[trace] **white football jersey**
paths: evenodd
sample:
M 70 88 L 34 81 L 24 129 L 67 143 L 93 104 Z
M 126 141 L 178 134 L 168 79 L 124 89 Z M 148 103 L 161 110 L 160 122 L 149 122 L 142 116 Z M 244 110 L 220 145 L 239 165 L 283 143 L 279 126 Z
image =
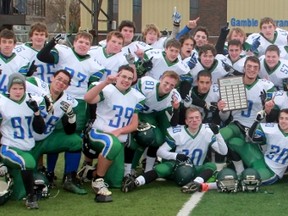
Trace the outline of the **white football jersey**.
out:
M 175 97 L 180 104 L 181 100 L 181 97 L 179 92 L 175 89 L 174 89 L 168 94 L 162 97 L 159 96 L 158 89 L 160 83 L 159 81 L 148 76 L 145 76 L 140 79 L 139 78 L 136 87 L 138 91 L 139 91 L 146 97 L 144 107 L 142 111 L 144 113 L 151 113 L 160 111 L 172 108 L 171 100 L 172 102 L 172 97 Z
M 2 135 L 1 140 L 1 144 L 8 146 L 17 148 L 22 150 L 27 151 L 31 150 L 35 145 L 35 141 L 33 135 L 32 121 L 34 116 L 34 113 L 31 108 L 29 108 L 26 102 L 30 99 L 27 93 L 24 98 L 24 99 L 19 102 L 16 102 L 3 95 L 0 94 L 0 114 L 1 124 L 0 131 Z M 37 103 L 40 104 L 40 100 L 36 100 Z
M 98 62 L 104 67 L 105 67 L 105 72 L 100 80 L 105 80 L 108 75 L 113 75 L 117 74 L 118 70 L 119 67 L 123 65 L 127 65 L 128 63 L 123 53 L 124 52 L 122 52 L 115 54 L 110 54 L 110 55 L 106 53 L 105 48 L 104 48 L 100 46 L 95 46 L 91 47 L 89 52 L 87 53 L 91 55 L 91 57 L 97 59 Z
M 36 141 L 42 140 L 49 136 L 54 130 L 56 125 L 61 119 L 65 113 L 61 108 L 61 102 L 64 101 L 72 105 L 73 108 L 77 106 L 78 104 L 77 100 L 76 100 L 71 96 L 64 91 L 62 95 L 57 101 L 53 102 L 53 109 L 54 109 L 53 113 L 47 113 L 46 109 L 41 110 L 41 115 L 43 118 L 45 122 L 46 127 L 44 133 L 41 134 L 33 133 L 34 137 Z M 38 93 L 41 97 L 42 96 L 50 95 L 50 92 L 49 85 L 41 80 L 37 77 L 30 77 L 28 81 L 26 81 L 27 87 L 27 92 L 37 95 Z
M 226 144 L 221 136 L 222 139 L 217 139 L 207 124 L 202 124 L 199 130 L 196 135 L 192 135 L 186 126 L 183 125 L 175 127 L 171 127 L 167 129 L 167 134 L 166 141 L 171 148 L 172 149 L 176 148 L 174 152 L 184 154 L 190 157 L 194 165 L 202 165 L 206 157 L 207 152 L 209 147 L 212 146 L 212 148 L 221 154 L 226 154 L 227 148 Z
M 287 168 L 288 164 L 288 139 L 287 134 L 283 133 L 279 127 L 277 123 L 262 123 L 259 125 L 261 125 L 260 129 L 263 132 L 266 139 L 267 149 L 264 154 L 264 158 L 266 163 L 273 172 L 280 178 L 282 178 Z
M 288 60 L 282 59 L 280 59 L 278 63 L 274 69 L 272 70 L 269 69 L 265 61 L 265 56 L 261 56 L 260 59 L 260 68 L 259 77 L 265 79 L 270 80 L 275 86 L 278 90 L 283 90 L 285 84 L 286 84 L 288 89 Z
M 12 56 L 7 59 L 5 59 L 1 54 L 0 57 L 0 93 L 2 94 L 6 94 L 8 90 L 7 88 L 8 82 L 8 78 L 11 74 L 16 73 L 20 73 L 25 76 L 26 76 L 28 70 L 29 62 L 28 60 L 21 56 L 14 53 L 13 52 Z
M 120 92 L 113 84 L 110 84 L 105 87 L 100 94 L 101 100 L 97 103 L 97 107 L 96 112 L 97 117 L 93 124 L 93 128 L 101 130 L 105 132 L 110 132 L 119 128 L 129 125 L 132 118 L 133 114 L 143 107 L 141 103 L 142 103 L 145 98 L 142 94 L 135 89 L 131 88 L 125 93 Z M 128 134 L 121 134 L 118 138 L 121 142 L 126 142 Z M 92 83 L 95 85 L 96 83 Z
M 165 59 L 165 51 L 162 50 L 164 49 L 152 49 L 145 52 L 145 58 L 149 59 L 152 57 L 153 57 L 152 61 L 153 65 L 152 69 L 145 74 L 155 79 L 159 80 L 162 75 L 165 71 L 170 70 L 175 71 L 179 76 L 182 75 L 188 74 L 189 70 L 190 70 L 188 66 L 183 61 L 178 58 L 173 63 L 169 62 Z
M 32 75 L 38 77 L 42 80 L 48 83 L 51 83 L 51 78 L 56 71 L 55 68 L 56 68 L 54 64 L 45 63 L 39 60 L 38 61 L 37 55 L 39 51 L 32 48 L 31 43 L 23 43 L 25 44 L 17 45 L 14 49 L 16 53 L 29 60 L 30 64 L 34 61 L 35 61 L 35 66 L 37 66 L 37 71 Z M 53 53 L 53 48 L 52 51 Z
M 64 45 L 58 45 L 58 44 L 54 47 L 57 49 L 59 56 L 59 61 L 57 64 L 57 70 L 62 69 L 67 70 L 70 74 L 72 78 L 71 83 L 66 92 L 73 96 L 74 98 L 79 99 L 84 99 L 84 96 L 88 89 L 88 83 L 91 76 L 98 77 L 100 79 L 104 73 L 105 69 L 98 61 L 95 57 L 88 56 L 83 59 L 79 59 L 71 48 Z
M 259 37 L 260 36 L 259 40 L 260 44 L 257 50 L 258 50 L 259 53 L 258 56 L 264 55 L 266 50 L 268 46 L 274 44 L 278 46 L 286 46 L 287 44 L 287 40 L 288 32 L 285 30 L 280 28 L 276 28 L 274 36 L 274 38 L 272 41 L 268 40 L 260 33 L 254 33 L 248 36 L 246 40 L 247 43 L 251 45 L 255 39 Z
M 267 80 L 263 79 L 258 79 L 251 85 L 246 85 L 245 88 L 246 88 L 247 102 L 248 107 L 246 109 L 236 110 L 232 111 L 233 120 L 239 121 L 240 123 L 246 127 L 251 127 L 257 115 L 257 112 L 263 110 L 263 106 L 260 97 L 261 91 L 262 93 L 264 89 L 266 92 L 270 91 L 270 93 L 274 86 L 273 83 Z

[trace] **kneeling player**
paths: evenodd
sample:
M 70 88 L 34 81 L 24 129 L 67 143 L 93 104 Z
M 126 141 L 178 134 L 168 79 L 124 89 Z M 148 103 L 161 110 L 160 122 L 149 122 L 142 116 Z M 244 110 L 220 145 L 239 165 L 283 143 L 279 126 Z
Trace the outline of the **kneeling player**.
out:
M 227 147 L 219 131 L 218 126 L 214 124 L 202 124 L 202 119 L 200 111 L 196 108 L 188 108 L 186 112 L 186 117 L 185 122 L 187 126 L 170 127 L 168 130 L 168 134 L 166 138 L 166 142 L 157 150 L 157 155 L 163 159 L 162 163 L 155 166 L 153 170 L 146 172 L 135 179 L 133 176 L 128 176 L 124 179 L 121 190 L 124 192 L 129 192 L 137 187 L 151 182 L 158 178 L 173 178 L 181 187 L 182 185 L 181 191 L 185 193 L 192 193 L 198 191 L 203 191 L 207 189 L 203 183 L 207 181 L 213 174 L 216 169 L 216 165 L 213 163 L 203 163 L 210 145 L 217 152 L 223 155 L 227 154 Z M 177 161 L 190 161 L 194 164 L 195 170 L 195 174 L 191 176 L 188 180 L 186 178 L 184 183 L 179 176 L 175 176 L 178 172 L 174 172 Z M 170 150 L 175 149 L 175 152 Z

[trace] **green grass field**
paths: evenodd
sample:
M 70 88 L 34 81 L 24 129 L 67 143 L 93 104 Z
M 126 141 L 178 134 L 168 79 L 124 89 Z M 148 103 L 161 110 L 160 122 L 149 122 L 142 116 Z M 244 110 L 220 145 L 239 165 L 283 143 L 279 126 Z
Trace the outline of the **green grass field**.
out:
M 76 195 L 62 190 L 61 185 L 61 178 L 57 182 L 58 189 L 51 190 L 51 198 L 39 201 L 40 210 L 27 210 L 24 205 L 24 201 L 8 201 L 4 206 L 0 206 L 1 215 L 26 216 L 41 215 L 45 216 L 52 215 L 73 215 L 94 216 L 98 215 L 113 216 L 134 216 L 138 215 L 143 216 L 175 216 L 184 204 L 191 196 L 191 195 L 181 193 L 179 188 L 174 183 L 169 181 L 161 182 L 155 182 L 137 189 L 130 193 L 125 194 L 118 189 L 112 189 L 113 195 L 113 202 L 109 203 L 96 203 L 94 200 L 94 194 L 88 182 L 85 186 L 88 192 L 88 195 Z M 244 193 L 240 192 L 235 194 L 225 194 L 214 191 L 206 192 L 201 201 L 190 214 L 194 216 L 224 216 L 228 215 L 251 216 L 264 216 L 274 215 L 281 216 L 287 215 L 288 207 L 288 183 L 287 185 L 288 176 L 284 176 L 286 177 L 278 183 L 272 186 L 261 187 L 260 192 L 256 193 Z M 61 158 L 58 165 L 57 176 L 62 176 L 63 164 L 63 159 Z

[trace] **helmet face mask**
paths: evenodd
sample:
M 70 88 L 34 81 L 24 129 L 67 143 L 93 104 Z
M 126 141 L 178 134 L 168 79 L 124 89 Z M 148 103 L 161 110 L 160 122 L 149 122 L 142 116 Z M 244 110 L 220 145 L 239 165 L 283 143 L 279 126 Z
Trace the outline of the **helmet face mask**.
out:
M 243 192 L 256 192 L 258 191 L 261 184 L 261 179 L 260 175 L 257 170 L 256 170 L 252 168 L 248 168 L 244 170 L 241 175 L 241 181 L 240 179 L 241 187 Z
M 13 191 L 12 189 L 13 185 L 13 181 L 9 174 L 7 173 L 2 177 L 1 175 L 0 180 L 0 205 L 4 205 L 9 199 Z
M 238 177 L 235 171 L 229 168 L 224 168 L 217 174 L 217 178 L 216 183 L 218 188 L 218 192 L 222 192 L 231 193 L 229 192 L 236 193 L 238 190 L 239 186 L 239 182 Z
M 175 165 L 173 173 L 174 180 L 177 184 L 177 185 L 181 186 L 185 185 L 193 180 L 195 176 L 195 168 L 193 164 L 192 163 L 184 162 L 180 162 Z
M 145 147 L 148 147 L 154 144 L 155 142 L 155 135 L 154 128 L 156 127 L 148 123 L 140 122 L 138 125 L 137 130 L 134 137 L 138 145 Z
M 44 174 L 40 172 L 37 172 L 33 174 L 34 176 L 34 190 L 36 194 L 38 199 L 44 198 L 48 198 L 50 195 L 48 186 L 49 184 L 49 182 L 47 178 Z

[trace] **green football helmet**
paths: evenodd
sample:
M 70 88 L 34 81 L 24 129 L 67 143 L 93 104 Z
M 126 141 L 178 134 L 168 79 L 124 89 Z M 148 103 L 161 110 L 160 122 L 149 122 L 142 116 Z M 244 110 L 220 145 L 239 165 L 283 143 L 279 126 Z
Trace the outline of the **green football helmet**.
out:
M 9 199 L 13 191 L 12 190 L 13 184 L 13 180 L 10 176 L 8 172 L 8 171 L 7 167 L 3 164 L 1 162 L 0 167 L 0 187 L 0 205 L 4 205 Z
M 138 145 L 142 146 L 143 147 L 148 147 L 154 145 L 155 141 L 155 135 L 154 128 L 156 127 L 148 123 L 140 122 L 138 125 L 137 132 L 136 132 L 134 137 Z
M 222 170 L 218 172 L 216 179 L 216 182 L 218 189 L 219 192 L 228 192 L 226 193 L 234 192 L 234 193 L 238 191 L 239 183 L 238 177 L 236 173 L 233 169 L 227 168 L 223 168 Z
M 35 172 L 34 174 L 33 172 L 34 182 L 34 190 L 38 198 L 39 199 L 44 198 L 48 198 L 50 196 L 49 189 L 49 182 L 47 178 L 43 173 L 39 172 Z
M 256 192 L 258 191 L 261 184 L 261 179 L 260 175 L 256 169 L 250 168 L 246 168 L 241 174 L 240 181 L 241 187 L 243 192 Z
M 195 168 L 193 164 L 188 162 L 179 162 L 178 164 L 177 162 L 174 168 L 173 174 L 174 180 L 179 186 L 183 186 L 192 181 L 195 177 Z

